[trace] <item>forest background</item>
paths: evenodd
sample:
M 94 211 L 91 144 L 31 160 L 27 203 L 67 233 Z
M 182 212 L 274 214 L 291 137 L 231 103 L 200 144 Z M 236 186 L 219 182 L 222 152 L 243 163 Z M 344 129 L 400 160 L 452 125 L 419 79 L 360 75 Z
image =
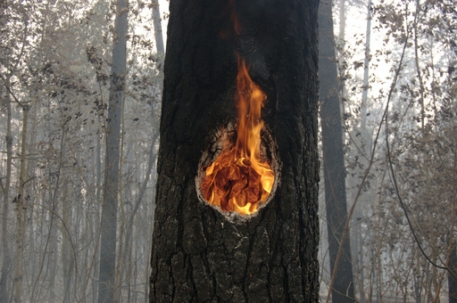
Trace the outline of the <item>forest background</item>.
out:
M 148 294 L 156 176 L 164 47 L 168 1 L 131 1 L 122 9 L 122 1 L 62 0 L 3 1 L 0 5 L 0 172 L 1 200 L 0 301 L 94 302 L 99 299 L 103 255 L 102 206 L 106 193 L 108 115 L 110 96 L 113 90 L 113 68 L 125 64 L 119 137 L 119 154 L 115 248 L 110 257 L 115 265 L 114 290 L 118 302 L 148 302 Z M 429 302 L 452 301 L 456 265 L 457 123 L 456 117 L 457 87 L 457 11 L 452 0 L 342 1 L 322 2 L 333 10 L 333 44 L 339 81 L 332 87 L 338 98 L 341 115 L 332 117 L 342 128 L 346 199 L 348 214 L 347 224 L 333 228 L 346 230 L 349 239 L 354 292 L 358 302 Z M 320 212 L 321 230 L 321 297 L 329 300 L 332 275 L 328 254 L 328 229 L 323 182 L 321 182 Z M 113 53 L 120 36 L 125 38 L 126 57 L 119 60 Z M 116 26 L 120 14 L 125 14 L 128 25 Z M 123 27 L 128 29 L 126 34 L 120 34 Z

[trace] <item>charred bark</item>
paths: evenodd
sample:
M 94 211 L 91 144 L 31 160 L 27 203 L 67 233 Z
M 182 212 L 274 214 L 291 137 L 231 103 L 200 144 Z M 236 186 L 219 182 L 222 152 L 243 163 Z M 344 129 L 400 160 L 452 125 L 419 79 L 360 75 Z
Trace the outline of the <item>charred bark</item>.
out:
M 318 263 L 317 259 L 318 237 L 317 197 L 318 193 L 317 112 L 317 0 L 302 1 L 284 0 L 234 2 L 241 27 L 241 35 L 234 37 L 224 31 L 230 24 L 230 16 L 225 13 L 228 0 L 176 0 L 170 2 L 170 7 L 161 126 L 161 142 L 158 163 L 158 181 L 150 283 L 150 302 L 318 302 Z M 272 200 L 253 217 L 233 220 L 198 199 L 195 182 L 201 156 L 210 146 L 210 135 L 236 117 L 234 96 L 237 61 L 236 53 L 245 58 L 251 66 L 250 74 L 255 82 L 261 86 L 268 96 L 262 114 L 264 121 L 276 145 L 277 156 L 282 164 L 280 183 Z
M 319 76 L 320 80 L 319 95 L 322 103 L 320 113 L 321 118 L 324 174 L 325 194 L 329 248 L 330 266 L 332 276 L 332 301 L 340 303 L 349 302 L 354 302 L 354 292 L 352 266 L 349 233 L 347 233 L 346 239 L 342 239 L 344 228 L 348 217 L 345 184 L 345 172 L 343 148 L 341 113 L 338 92 L 338 82 L 333 29 L 332 8 L 332 1 L 322 1 L 319 10 Z M 340 244 L 342 247 L 339 262 L 336 262 Z

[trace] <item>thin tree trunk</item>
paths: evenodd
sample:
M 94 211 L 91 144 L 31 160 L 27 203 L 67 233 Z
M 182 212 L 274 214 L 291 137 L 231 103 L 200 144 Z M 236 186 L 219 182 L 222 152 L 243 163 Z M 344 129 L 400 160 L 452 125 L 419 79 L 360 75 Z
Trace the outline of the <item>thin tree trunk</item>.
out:
M 126 218 L 125 214 L 124 187 L 123 178 L 122 180 L 124 165 L 124 140 L 125 136 L 124 125 L 124 121 L 122 113 L 121 114 L 120 144 L 119 157 L 120 161 L 119 166 L 119 170 L 118 175 L 120 179 L 118 182 L 118 191 L 120 212 L 119 219 L 120 223 L 119 228 L 118 244 L 116 260 L 115 287 L 115 302 L 121 302 L 122 291 L 123 271 L 125 268 L 125 264 L 123 256 L 125 254 L 124 249 L 124 243 L 126 243 L 124 240 L 125 222 Z M 123 99 L 122 101 L 121 110 L 123 107 Z M 128 172 L 128 166 L 127 169 Z
M 135 216 L 139 209 L 145 193 L 146 193 L 147 187 L 154 165 L 156 162 L 156 153 L 154 153 L 154 147 L 159 135 L 158 129 L 153 135 L 152 141 L 149 153 L 148 165 L 146 169 L 145 178 L 142 183 L 139 189 L 135 204 L 132 208 L 127 225 L 125 238 L 126 236 L 125 244 L 126 256 L 130 256 L 122 262 L 127 265 L 127 279 L 132 279 L 132 263 L 129 263 L 128 260 L 132 261 L 132 248 L 135 247 L 134 238 L 133 231 L 134 233 L 133 225 L 135 221 Z M 131 294 L 131 290 L 129 286 L 128 293 L 128 302 L 130 302 Z M 135 267 L 136 265 L 137 261 L 135 261 Z M 149 269 L 147 272 L 149 273 Z M 135 277 L 136 280 L 136 274 Z M 136 283 L 133 284 L 136 285 Z
M 99 294 L 98 303 L 114 302 L 115 298 L 116 250 L 117 228 L 117 209 L 119 185 L 120 130 L 122 115 L 122 105 L 124 97 L 126 65 L 126 50 L 127 22 L 128 6 L 126 0 L 118 0 L 116 6 L 116 15 L 114 33 L 114 42 L 112 64 L 111 84 L 110 89 L 106 145 L 104 199 L 102 206 L 100 263 L 99 286 Z
M 73 182 L 65 183 L 63 192 L 62 197 L 62 220 L 61 224 L 62 226 L 61 230 L 62 234 L 62 256 L 61 254 L 63 268 L 63 272 L 64 294 L 63 302 L 71 302 L 70 296 L 71 294 L 71 288 L 75 286 L 71 284 L 72 280 L 74 263 L 74 257 L 72 249 L 72 245 L 70 236 L 69 232 L 72 227 L 72 215 L 73 211 L 72 202 L 75 201 L 80 201 L 75 196 L 68 193 L 68 185 L 73 184 L 73 189 L 70 189 L 70 192 L 74 192 L 74 188 L 79 188 L 77 181 L 73 179 Z M 73 300 L 77 300 L 74 297 Z
M 126 243 L 130 243 L 131 233 L 133 230 L 133 225 L 136 214 L 140 206 L 147 188 L 147 185 L 149 181 L 151 173 L 152 173 L 152 169 L 155 163 L 156 153 L 154 153 L 154 147 L 158 138 L 159 132 L 157 131 L 153 136 L 151 146 L 149 152 L 148 166 L 146 172 L 146 177 L 142 184 L 135 204 L 133 208 L 127 225 L 128 225 L 127 229 L 128 231 L 126 235 L 127 238 Z
M 49 273 L 49 301 L 52 302 L 55 300 L 56 293 L 55 292 L 55 286 L 57 267 L 58 263 L 54 261 L 54 256 L 58 257 L 58 243 L 57 224 L 56 220 L 55 215 L 58 210 L 58 200 L 56 195 L 58 194 L 58 182 L 56 181 L 54 188 L 49 187 L 49 206 L 48 210 L 49 214 L 49 227 L 47 235 L 45 241 L 44 246 L 45 248 L 43 254 L 42 260 L 40 260 L 42 264 L 37 277 L 35 284 L 39 284 L 43 279 L 40 278 L 43 270 L 43 266 L 45 266 L 45 278 Z M 34 298 L 35 286 L 32 291 L 32 301 Z M 52 172 L 50 166 L 49 177 L 51 178 Z M 38 287 L 38 292 L 41 292 L 42 287 Z M 64 134 L 62 131 L 61 135 L 63 140 Z M 37 298 L 40 298 L 39 293 Z M 62 146 L 62 140 L 61 142 L 61 148 Z
M 58 211 L 57 200 L 55 196 L 58 192 L 50 190 L 50 197 L 51 201 L 49 211 L 49 228 L 47 236 L 45 242 L 45 248 L 42 261 L 43 263 L 36 280 L 35 284 L 39 285 L 38 284 L 45 280 L 40 278 L 43 270 L 43 265 L 46 264 L 45 273 L 45 277 L 48 276 L 49 278 L 49 302 L 54 302 L 56 299 L 56 289 L 55 285 L 58 268 L 57 269 L 58 263 L 53 259 L 58 257 L 58 231 L 55 213 Z M 37 298 L 40 298 L 40 294 L 42 287 L 38 287 L 38 293 Z M 34 294 L 35 286 L 32 292 L 32 299 L 34 299 Z
M 11 260 L 10 247 L 8 244 L 8 228 L 9 206 L 10 201 L 9 194 L 11 180 L 12 148 L 13 139 L 11 131 L 11 120 L 12 116 L 11 107 L 11 98 L 8 89 L 10 86 L 10 75 L 9 75 L 1 79 L 5 81 L 5 86 L 1 87 L 0 92 L 0 97 L 5 97 L 6 113 L 6 132 L 5 136 L 6 156 L 6 168 L 5 185 L 0 177 L 0 186 L 2 190 L 3 203 L 1 221 L 1 228 L 2 262 L 0 275 L 0 303 L 7 302 L 9 301 L 9 295 L 8 282 L 10 274 Z M 0 23 L 2 27 L 6 29 L 9 19 L 9 15 L 5 12 L 7 8 L 6 1 L 0 0 Z M 5 89 L 5 95 L 3 93 L 3 89 Z
M 368 166 L 367 160 L 371 151 L 371 135 L 367 128 L 366 122 L 367 118 L 368 95 L 369 89 L 369 72 L 371 35 L 371 21 L 372 1 L 369 0 L 367 6 L 367 18 L 365 51 L 363 84 L 362 89 L 362 97 L 360 115 L 360 127 L 355 128 L 352 133 L 351 140 L 353 144 L 357 145 L 357 148 L 360 152 L 358 162 L 364 167 Z M 361 272 L 362 276 L 362 282 L 358 276 L 357 278 L 357 289 L 361 303 L 366 303 L 366 295 L 363 286 L 363 276 L 364 266 L 363 262 L 356 262 L 357 272 Z M 355 218 L 363 218 L 363 202 L 356 207 L 355 213 Z M 356 247 L 352 250 L 356 255 L 356 260 L 363 257 L 363 247 Z M 376 200 L 368 190 L 362 196 L 363 200 L 368 202 Z M 381 256 L 377 255 L 376 257 L 377 263 L 377 272 L 379 278 L 381 274 Z M 349 177 L 349 185 L 353 186 L 359 183 L 356 177 Z M 379 288 L 381 284 L 381 279 L 377 278 Z M 378 244 L 380 245 L 381 239 L 377 237 Z M 357 228 L 361 228 L 359 224 Z M 379 233 L 380 229 L 376 232 Z
M 452 222 L 448 236 L 448 257 L 447 263 L 449 268 L 447 273 L 448 279 L 448 289 L 449 303 L 457 303 L 457 279 L 454 278 L 457 277 L 457 245 L 455 241 L 455 236 L 454 234 L 456 218 L 456 198 L 454 195 L 454 199 L 452 205 Z M 457 174 L 457 170 L 456 172 L 457 164 L 457 155 L 454 154 L 453 168 L 453 173 L 454 181 Z
M 14 299 L 16 303 L 22 302 L 23 272 L 24 258 L 23 253 L 24 249 L 26 221 L 25 218 L 27 206 L 27 201 L 24 197 L 25 172 L 26 162 L 26 152 L 28 117 L 30 108 L 29 105 L 23 105 L 22 109 L 23 111 L 22 135 L 21 142 L 20 167 L 19 171 L 18 192 L 16 198 L 15 198 L 17 214 L 16 248 L 15 261 L 14 284 Z
M 457 303 L 457 280 L 455 279 L 454 278 L 452 274 L 448 274 L 448 278 L 449 298 L 449 303 Z M 452 249 L 449 257 L 449 261 L 448 266 L 450 271 L 456 276 L 457 276 L 457 250 L 456 245 L 454 240 L 453 242 L 449 244 Z
M 101 132 L 101 127 L 99 127 L 99 129 L 97 133 L 96 156 L 96 184 L 96 200 L 98 203 L 101 199 L 102 188 L 101 183 L 102 185 L 101 179 L 102 181 L 101 170 L 101 136 L 99 132 Z
M 371 39 L 371 19 L 372 1 L 368 0 L 367 9 L 367 21 L 366 36 L 365 53 L 364 66 L 363 89 L 362 94 L 361 117 L 361 128 L 366 130 L 367 108 L 368 97 L 369 81 L 369 65 L 371 54 L 370 55 Z
M 40 267 L 31 292 L 31 300 L 32 302 L 41 297 L 40 295 L 42 288 L 36 286 L 45 279 L 41 276 L 45 270 L 45 278 L 48 271 L 49 271 L 49 296 L 48 300 L 51 302 L 55 301 L 56 294 L 55 283 L 57 271 L 57 263 L 54 258 L 58 258 L 58 238 L 57 240 L 58 232 L 58 222 L 56 221 L 58 208 L 58 196 L 61 184 L 60 179 L 62 174 L 63 158 L 65 152 L 64 147 L 66 140 L 66 128 L 64 124 L 62 127 L 60 141 L 58 163 L 57 161 L 58 170 L 53 172 L 49 170 L 49 178 L 53 173 L 55 176 L 55 183 L 53 188 L 49 187 L 49 196 L 50 204 L 48 209 L 49 215 L 49 228 L 45 242 L 44 248 L 44 252 L 41 258 Z M 35 298 L 35 292 L 38 288 L 38 293 Z M 47 258 L 47 266 L 44 265 Z
M 8 219 L 10 198 L 9 196 L 11 183 L 12 165 L 12 151 L 13 145 L 12 128 L 11 119 L 12 121 L 11 100 L 9 93 L 7 92 L 6 102 L 7 114 L 5 141 L 6 149 L 6 171 L 5 182 L 3 186 L 3 202 L 2 225 L 2 249 L 3 257 L 1 270 L 0 287 L 0 302 L 9 302 L 9 297 L 8 282 L 11 269 L 11 260 L 10 247 L 8 239 Z M 7 80 L 7 84 L 9 87 L 9 80 Z
M 152 0 L 153 23 L 154 25 L 154 32 L 156 44 L 157 53 L 160 54 L 164 54 L 165 51 L 164 46 L 162 28 L 160 10 L 159 1 L 157 0 Z
M 100 240 L 100 231 L 101 233 L 100 224 L 101 224 L 99 216 L 94 216 L 93 221 L 93 229 L 95 233 L 96 237 L 94 241 L 94 246 L 93 257 L 91 262 L 92 266 L 91 267 L 93 271 L 93 279 L 92 283 L 93 291 L 93 301 L 96 302 L 98 294 L 98 285 L 100 269 L 100 256 L 99 252 Z M 96 157 L 96 200 L 95 202 L 99 211 L 96 213 L 100 214 L 100 210 L 101 208 L 97 206 L 101 203 L 102 185 L 101 162 L 102 164 L 101 149 L 101 132 L 102 132 L 100 124 L 99 129 L 97 134 Z
M 145 280 L 146 282 L 150 277 L 150 267 L 149 260 L 151 260 L 152 256 L 152 251 L 151 249 L 147 249 L 146 256 L 147 254 L 147 258 L 146 260 L 148 261 L 147 266 L 143 266 L 143 268 L 139 270 L 141 273 L 140 278 Z M 152 214 L 144 216 L 148 219 L 150 219 L 150 222 L 155 222 L 155 218 L 154 214 L 156 209 L 156 202 L 154 198 L 151 209 L 151 213 Z M 149 283 L 145 283 L 143 288 L 145 295 L 142 301 L 139 301 L 145 303 L 149 302 L 149 296 L 148 298 L 149 290 Z M 146 243 L 145 247 L 152 247 L 152 237 L 149 237 L 149 239 L 146 239 Z M 153 234 L 153 230 L 154 224 L 149 224 L 148 234 L 151 235 Z M 152 197 L 156 197 L 156 191 L 155 190 Z M 138 249 L 137 247 L 135 254 L 137 254 Z
M 180 0 L 171 3 L 165 67 L 165 82 L 162 108 L 155 222 L 151 265 L 150 302 L 205 302 L 209 301 L 234 302 L 318 302 L 318 271 L 317 252 L 319 233 L 317 210 L 318 184 L 317 124 L 317 1 L 223 1 Z M 203 151 L 209 150 L 209 136 L 236 117 L 234 95 L 237 66 L 236 53 L 245 58 L 251 67 L 250 73 L 268 97 L 262 112 L 263 118 L 277 148 L 275 157 L 281 162 L 281 174 L 277 176 L 279 185 L 271 200 L 252 217 L 232 218 L 199 200 L 195 178 Z M 240 23 L 241 35 L 232 37 L 222 30 L 230 21 L 230 14 L 224 17 L 223 13 L 229 3 L 235 6 Z
M 329 246 L 330 268 L 332 274 L 331 283 L 332 301 L 340 303 L 349 302 L 354 302 L 354 290 L 349 232 L 346 239 L 342 241 L 343 230 L 348 218 L 346 195 L 344 156 L 343 151 L 341 110 L 340 109 L 337 70 L 335 58 L 335 49 L 331 1 L 322 1 L 319 8 L 319 72 L 320 84 L 319 93 L 321 101 L 321 108 L 320 113 L 321 117 L 324 175 L 328 236 Z M 343 246 L 339 264 L 336 262 L 340 244 Z
M 26 219 L 26 229 L 26 233 L 29 238 L 27 242 L 30 249 L 29 251 L 34 251 L 36 238 L 34 232 L 35 228 L 33 219 L 35 210 L 35 203 L 39 201 L 35 191 L 36 186 L 35 169 L 37 164 L 36 157 L 31 156 L 27 161 L 26 168 L 26 175 L 28 180 L 26 180 L 27 185 L 27 197 L 28 201 L 25 215 Z M 34 147 L 36 143 L 37 127 L 38 120 L 37 118 L 39 107 L 35 106 L 31 108 L 32 113 L 29 113 L 29 127 L 30 131 L 28 135 L 28 141 L 27 145 L 29 149 L 28 154 L 34 154 Z M 29 287 L 33 282 L 34 275 L 38 258 L 38 254 L 34 257 L 25 259 L 25 272 L 32 273 L 31 276 Z M 36 99 L 36 90 L 33 98 Z
M 339 53 L 338 58 L 338 71 L 340 79 L 343 79 L 337 84 L 339 85 L 340 101 L 340 110 L 341 118 L 342 120 L 345 112 L 345 100 L 347 100 L 347 94 L 345 82 L 346 76 L 346 70 L 345 55 L 344 55 L 346 43 L 345 39 L 346 35 L 346 0 L 339 0 L 339 29 L 338 42 L 335 46 Z M 344 141 L 345 134 L 343 131 L 342 135 Z

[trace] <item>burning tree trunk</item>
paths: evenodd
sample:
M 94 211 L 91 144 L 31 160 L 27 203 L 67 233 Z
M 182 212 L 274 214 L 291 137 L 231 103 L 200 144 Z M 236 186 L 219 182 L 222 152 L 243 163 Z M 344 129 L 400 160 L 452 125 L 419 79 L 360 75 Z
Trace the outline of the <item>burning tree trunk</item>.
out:
M 318 235 L 317 200 L 318 191 L 317 118 L 317 1 L 216 1 L 177 0 L 170 3 L 170 14 L 161 125 L 161 141 L 158 164 L 158 184 L 150 284 L 150 302 L 176 302 L 217 300 L 225 302 L 318 302 L 318 268 L 317 257 Z M 216 176 L 214 184 L 205 184 L 204 179 L 212 173 L 211 166 L 230 149 L 234 151 L 233 161 L 228 161 L 241 172 L 236 177 Z M 249 209 L 248 214 L 241 214 L 224 202 L 210 206 L 211 195 L 206 192 L 217 184 L 222 185 L 214 191 L 213 195 L 233 195 L 236 186 L 243 187 L 240 196 L 234 196 L 239 206 Z M 252 119 L 254 105 L 250 102 L 244 114 L 236 113 L 242 95 L 257 95 L 256 86 L 264 93 L 261 119 Z M 247 135 L 257 145 L 251 150 L 240 151 L 246 142 L 239 143 L 243 115 L 248 119 L 246 131 L 261 128 L 259 137 Z M 263 172 L 258 173 L 252 160 L 254 156 L 274 174 L 272 188 L 252 184 L 263 178 Z M 244 61 L 250 83 L 244 90 L 237 79 Z M 250 205 L 259 202 L 258 208 Z

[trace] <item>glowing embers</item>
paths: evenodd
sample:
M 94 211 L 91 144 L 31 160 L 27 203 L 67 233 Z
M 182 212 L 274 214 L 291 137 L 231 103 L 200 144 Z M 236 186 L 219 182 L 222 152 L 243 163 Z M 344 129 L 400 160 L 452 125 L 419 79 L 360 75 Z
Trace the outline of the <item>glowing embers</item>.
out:
M 264 123 L 261 118 L 261 110 L 267 95 L 253 82 L 248 73 L 248 69 L 243 59 L 238 59 L 237 91 L 235 95 L 238 112 L 238 122 L 235 129 L 230 126 L 220 131 L 216 148 L 220 151 L 212 163 L 203 167 L 205 174 L 201 180 L 200 189 L 204 199 L 210 204 L 217 206 L 223 211 L 234 212 L 244 215 L 255 213 L 261 204 L 266 202 L 272 192 L 275 182 L 275 174 L 270 161 L 271 155 L 267 155 L 266 147 L 262 142 Z M 273 145 L 271 138 L 268 145 Z

